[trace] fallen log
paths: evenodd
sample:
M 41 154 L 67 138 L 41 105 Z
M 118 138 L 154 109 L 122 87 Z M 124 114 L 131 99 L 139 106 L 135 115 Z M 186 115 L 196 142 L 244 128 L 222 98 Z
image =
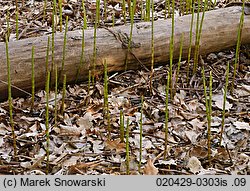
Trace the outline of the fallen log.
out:
M 9 42 L 9 54 L 11 70 L 12 96 L 21 96 L 23 92 L 14 87 L 30 92 L 31 88 L 31 50 L 33 45 L 35 48 L 35 84 L 36 90 L 44 88 L 46 79 L 46 53 L 48 36 L 42 36 L 40 37 L 30 38 L 17 41 Z M 202 30 L 200 45 L 200 54 L 204 55 L 208 53 L 222 50 L 236 45 L 237 39 L 237 33 L 241 12 L 241 6 L 230 7 L 206 12 Z M 108 67 L 108 71 L 111 72 L 124 70 L 127 50 L 114 34 L 118 34 L 117 31 L 120 30 L 122 34 L 129 34 L 130 30 L 130 25 L 111 28 L 112 32 L 104 28 L 98 28 L 96 42 L 97 51 L 95 69 L 95 74 L 99 74 L 103 72 L 103 63 L 105 58 Z M 146 66 L 151 66 L 151 23 L 144 22 L 135 24 L 133 31 L 133 42 L 140 43 L 140 47 L 132 48 L 132 54 L 128 52 L 127 65 L 127 69 L 139 69 L 141 66 L 136 59 L 137 58 Z M 75 82 L 77 71 L 79 67 L 82 45 L 82 31 L 77 31 L 67 32 L 67 40 L 65 60 L 65 65 L 62 73 L 67 75 L 67 83 Z M 169 47 L 171 32 L 171 19 L 165 20 L 154 21 L 154 47 L 155 65 L 167 64 L 169 60 Z M 181 35 L 184 34 L 183 49 L 183 59 L 187 57 L 189 42 L 189 33 L 190 29 L 191 15 L 175 18 L 174 45 L 174 58 L 178 58 Z M 89 69 L 93 69 L 93 37 L 94 29 L 85 30 L 85 49 L 84 53 L 85 57 L 83 65 L 80 71 L 79 80 L 86 80 L 88 77 Z M 3 82 L 7 82 L 7 71 L 5 43 L 0 42 L 0 100 L 7 99 L 7 85 Z M 63 43 L 63 33 L 55 33 L 55 50 L 54 65 L 58 65 L 58 71 L 61 71 Z M 245 15 L 244 24 L 242 34 L 242 43 L 250 43 L 250 15 Z M 195 37 L 196 15 L 194 21 L 193 30 L 192 49 L 194 50 Z M 50 66 L 51 64 L 51 50 L 50 52 Z

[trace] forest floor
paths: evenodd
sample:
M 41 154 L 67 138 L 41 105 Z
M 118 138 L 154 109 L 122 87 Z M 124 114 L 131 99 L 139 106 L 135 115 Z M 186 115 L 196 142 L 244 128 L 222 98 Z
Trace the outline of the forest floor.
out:
M 88 83 L 67 85 L 64 113 L 60 113 L 62 105 L 62 89 L 57 94 L 57 107 L 58 113 L 55 124 L 55 92 L 51 90 L 49 96 L 49 133 L 50 139 L 49 174 L 57 175 L 76 174 L 94 175 L 105 174 L 114 174 L 119 175 L 128 173 L 128 163 L 126 163 L 126 141 L 120 139 L 120 125 L 124 122 L 125 130 L 129 127 L 129 174 L 157 174 L 186 175 L 197 174 L 202 175 L 233 174 L 250 175 L 250 62 L 249 45 L 242 45 L 241 50 L 238 69 L 233 90 L 228 92 L 226 99 L 226 118 L 220 146 L 220 139 L 225 81 L 227 63 L 230 62 L 229 84 L 228 88 L 232 87 L 232 80 L 235 57 L 235 48 L 209 54 L 203 57 L 206 80 L 208 83 L 210 70 L 213 76 L 212 95 L 211 152 L 210 160 L 208 160 L 208 137 L 206 107 L 201 70 L 200 66 L 194 75 L 190 72 L 187 77 L 187 61 L 182 59 L 178 78 L 176 78 L 177 64 L 174 64 L 173 73 L 173 98 L 169 99 L 168 140 L 167 152 L 165 154 L 165 110 L 167 75 L 169 64 L 155 68 L 151 89 L 148 83 L 152 72 L 142 70 L 134 71 L 130 70 L 119 73 L 109 74 L 108 86 L 109 120 L 103 115 L 104 109 L 104 85 L 102 75 L 88 90 Z M 12 129 L 10 124 L 9 105 L 8 101 L 0 103 L 0 174 L 46 174 L 46 123 L 45 119 L 46 103 L 46 92 L 43 90 L 36 92 L 35 108 L 31 111 L 31 97 L 13 99 L 13 116 L 17 145 L 17 158 L 14 158 Z M 52 4 L 48 3 L 44 18 L 44 1 L 19 1 L 19 39 L 27 38 L 51 33 Z M 81 5 L 81 1 L 75 0 L 63 0 L 63 15 L 69 15 L 69 30 L 82 29 L 83 23 Z M 0 41 L 4 41 L 7 28 L 5 15 L 8 9 L 10 16 L 10 40 L 15 40 L 15 6 L 13 1 L 0 1 L 0 26 Z M 107 2 L 107 25 L 112 25 L 112 14 L 115 14 L 115 25 L 125 24 L 121 14 L 121 3 L 117 0 Z M 88 19 L 88 27 L 92 27 L 95 13 L 95 3 L 91 1 L 85 1 Z M 164 11 L 165 1 L 155 1 L 155 19 L 164 19 Z M 142 140 L 141 165 L 139 165 L 140 157 L 140 129 L 142 123 Z M 140 21 L 140 3 L 139 1 L 134 20 Z M 217 4 L 217 8 L 225 6 L 226 1 L 221 1 Z M 179 16 L 178 8 L 179 4 L 177 3 L 175 16 Z M 191 59 L 190 70 L 194 63 Z

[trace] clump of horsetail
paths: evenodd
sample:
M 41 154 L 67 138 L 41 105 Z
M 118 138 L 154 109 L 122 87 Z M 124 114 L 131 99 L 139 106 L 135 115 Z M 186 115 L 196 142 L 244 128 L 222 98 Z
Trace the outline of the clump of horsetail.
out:
M 60 32 L 62 32 L 62 0 L 59 0 L 59 18 L 60 28 Z
M 200 24 L 200 27 L 199 24 L 199 12 L 200 0 L 198 2 L 198 6 L 197 21 L 196 32 L 198 31 L 198 34 L 196 33 L 196 43 L 195 47 L 194 62 L 193 74 L 196 73 L 197 68 L 198 64 L 199 53 L 200 47 L 200 40 L 202 31 L 202 27 L 205 15 L 206 9 L 207 11 L 207 1 L 209 0 L 205 0 L 205 4 L 203 10 L 202 16 Z
M 207 142 L 208 152 L 208 156 L 209 166 L 211 162 L 211 123 L 212 105 L 212 73 L 210 70 L 209 87 L 209 100 L 208 100 L 206 84 L 205 73 L 204 68 L 204 64 L 202 67 L 202 76 L 204 89 L 204 93 L 206 109 L 207 120 L 208 124 L 207 133 Z
M 152 8 L 151 6 L 152 13 L 151 28 L 151 65 L 150 80 L 150 91 L 152 94 L 152 89 L 153 85 L 152 83 L 154 72 L 154 15 L 153 17 L 154 13 L 154 3 L 152 0 Z
M 221 126 L 220 139 L 220 147 L 222 143 L 222 135 L 224 130 L 225 118 L 225 112 L 226 98 L 228 85 L 229 77 L 229 62 L 227 63 L 226 76 L 226 81 L 224 89 L 223 103 L 222 118 Z
M 45 89 L 46 93 L 46 106 L 45 117 L 45 121 L 46 133 L 45 131 L 46 137 L 46 160 L 47 158 L 46 163 L 46 174 L 49 174 L 49 157 L 50 152 L 49 147 L 50 143 L 49 130 L 49 97 L 50 81 L 50 72 L 48 72 L 47 75 L 46 85 Z
M 126 174 L 129 175 L 130 173 L 130 162 L 129 147 L 129 117 L 127 117 L 126 132 Z
M 67 15 L 66 20 L 65 26 L 64 37 L 63 49 L 62 62 L 61 69 L 58 76 L 59 81 L 60 81 L 62 73 L 64 72 L 65 59 L 66 51 L 67 34 L 68 28 L 68 17 Z
M 107 121 L 108 125 L 107 131 L 108 129 L 108 139 L 110 139 L 111 132 L 110 121 L 109 109 L 108 102 L 108 80 L 107 65 L 106 60 L 104 60 L 104 107 L 103 109 L 104 113 L 104 117 Z
M 120 139 L 123 144 L 124 141 L 124 116 L 122 108 L 120 111 Z
M 8 84 L 8 98 L 9 108 L 10 122 L 12 134 L 13 142 L 13 148 L 14 156 L 14 160 L 17 160 L 17 153 L 16 136 L 14 127 L 13 114 L 13 109 L 12 100 L 11 83 L 11 79 L 10 62 L 9 55 L 8 38 L 6 34 L 5 38 L 6 42 L 5 41 L 6 49 L 6 56 L 7 68 Z
M 32 46 L 32 51 L 31 66 L 32 68 L 31 69 L 32 75 L 31 73 L 32 81 L 32 90 L 31 94 L 32 92 L 31 101 L 31 112 L 33 111 L 34 107 L 35 90 L 35 78 L 34 63 L 34 46 Z
M 172 17 L 171 37 L 170 40 L 170 63 L 169 67 L 170 83 L 170 96 L 172 100 L 173 97 L 173 91 L 172 76 L 173 60 L 174 44 L 174 11 L 173 12 Z M 175 7 L 174 1 L 172 1 L 172 11 L 173 9 L 174 10 Z
M 238 69 L 239 57 L 241 41 L 242 31 L 244 20 L 244 14 L 245 4 L 245 0 L 243 0 L 242 11 L 241 17 L 240 18 L 240 22 L 237 33 L 237 41 L 236 48 L 235 59 L 234 66 L 233 77 L 230 90 L 231 92 L 232 93 L 233 93 L 235 81 L 236 75 L 236 73 Z
M 140 138 L 139 142 L 140 146 L 139 151 L 140 154 L 139 155 L 138 172 L 141 173 L 141 169 L 142 153 L 142 139 L 143 127 L 142 129 L 143 125 L 142 127 L 143 119 L 142 121 L 143 115 L 143 107 L 144 101 L 144 97 L 142 94 L 141 99 L 141 103 L 140 118 L 140 125 L 139 123 L 140 127 Z
M 60 111 L 61 115 L 64 115 L 65 105 L 66 90 L 66 74 L 64 74 L 63 82 L 62 95 L 62 99 Z
M 165 146 L 164 159 L 166 159 L 167 154 L 168 138 L 168 131 L 169 133 L 168 124 L 169 115 L 168 106 L 169 100 L 168 96 L 169 98 L 169 94 L 170 78 L 170 74 L 168 71 L 167 76 L 166 92 L 165 107 Z
M 189 75 L 190 61 L 191 57 L 192 45 L 192 37 L 193 37 L 192 35 L 193 29 L 194 13 L 194 4 L 192 7 L 192 13 L 190 26 L 189 39 L 188 55 L 187 61 L 186 76 L 187 80 L 186 78 L 187 84 L 189 80 Z

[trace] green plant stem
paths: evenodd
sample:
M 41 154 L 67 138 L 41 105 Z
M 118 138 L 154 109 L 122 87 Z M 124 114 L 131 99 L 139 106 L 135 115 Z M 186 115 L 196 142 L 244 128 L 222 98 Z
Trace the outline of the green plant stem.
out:
M 5 38 L 6 42 L 5 41 L 6 49 L 6 56 L 7 68 L 8 84 L 8 98 L 9 108 L 10 122 L 12 135 L 13 141 L 14 160 L 16 161 L 17 159 L 17 153 L 16 136 L 14 127 L 13 112 L 13 108 L 11 86 L 11 79 L 10 62 L 9 55 L 8 38 L 6 34 Z
M 233 77 L 231 85 L 231 90 L 230 88 L 231 94 L 233 94 L 234 87 L 235 83 L 236 73 L 238 69 L 239 57 L 241 41 L 242 30 L 244 21 L 244 17 L 245 13 L 244 15 L 245 4 L 245 0 L 243 0 L 242 11 L 242 15 L 241 13 L 239 28 L 238 26 L 237 39 L 236 50 L 235 57 L 234 68 Z
M 56 64 L 55 66 L 55 93 L 54 108 L 54 127 L 57 127 L 57 112 L 58 114 L 57 107 L 57 100 L 58 86 L 58 71 L 57 67 L 58 68 Z
M 104 0 L 104 19 L 106 22 L 107 18 L 107 0 Z
M 172 23 L 171 32 L 170 47 L 170 64 L 169 68 L 170 82 L 170 96 L 172 100 L 173 98 L 173 87 L 172 76 L 173 60 L 174 43 L 174 13 L 173 11 L 172 18 Z M 172 10 L 174 11 L 175 6 L 174 2 L 176 1 L 172 1 Z
M 81 73 L 81 70 L 85 61 L 85 37 L 84 33 L 85 35 L 85 30 L 83 26 L 82 31 L 82 41 L 81 46 L 82 44 L 81 53 L 80 61 L 77 71 L 76 78 L 76 82 L 78 81 L 80 73 Z
M 169 100 L 168 96 L 169 98 L 169 94 L 170 78 L 170 74 L 168 71 L 167 75 L 167 79 L 166 92 L 165 107 L 165 146 L 164 159 L 166 159 L 167 154 L 168 138 L 168 121 L 169 115 L 168 106 Z
M 184 34 L 182 32 L 180 45 L 179 58 L 177 67 L 176 78 L 176 84 L 175 82 L 176 86 L 179 78 L 180 65 L 182 57 L 183 42 L 184 38 Z
M 61 113 L 60 111 L 61 115 L 64 115 L 65 105 L 66 90 L 66 74 L 64 74 L 63 85 L 62 101 L 61 108 Z
M 84 0 L 82 0 L 82 8 L 83 12 L 84 26 L 83 24 L 84 29 L 87 29 L 87 19 L 86 10 L 84 2 Z
M 18 17 L 19 19 L 18 7 L 15 12 L 16 14 L 16 40 L 20 39 L 19 38 L 19 29 L 18 31 L 19 26 L 18 21 L 19 20 Z
M 151 25 L 151 66 L 150 81 L 150 92 L 152 93 L 153 86 L 152 82 L 154 73 L 154 19 L 152 15 Z M 152 0 L 152 4 L 151 11 L 152 9 L 152 14 L 153 16 L 154 14 L 154 3 Z
M 202 76 L 204 89 L 204 93 L 206 108 L 206 112 L 208 125 L 207 132 L 207 140 L 208 152 L 208 156 L 209 166 L 211 163 L 211 145 L 210 141 L 211 135 L 211 120 L 212 106 L 211 108 L 212 102 L 212 75 L 210 72 L 209 89 L 209 96 L 210 100 L 208 100 L 207 96 L 206 81 L 204 69 L 204 64 L 202 67 Z
M 226 77 L 226 83 L 224 89 L 223 104 L 222 119 L 221 125 L 220 140 L 220 147 L 222 143 L 222 137 L 224 129 L 225 119 L 225 114 L 226 98 L 228 85 L 229 79 L 229 62 L 227 62 Z
M 96 64 L 96 59 L 97 55 L 95 54 L 97 54 L 96 49 L 96 43 L 97 29 L 97 19 L 96 17 L 94 28 L 94 38 L 93 53 L 93 64 L 92 79 L 92 84 L 94 84 L 95 80 L 95 74 L 96 70 L 95 72 Z
M 192 41 L 193 29 L 194 13 L 194 6 L 192 6 L 192 14 L 190 26 L 189 38 L 189 42 L 188 55 L 187 63 L 187 67 L 186 72 L 187 70 L 186 74 L 187 78 L 186 80 L 188 84 L 189 80 L 189 75 L 190 61 L 191 57 L 192 45 Z
M 46 92 L 46 108 L 45 119 L 46 133 L 45 131 L 46 137 L 46 159 L 47 157 L 46 164 L 46 174 L 50 173 L 49 172 L 49 146 L 50 142 L 49 135 L 49 96 L 50 80 L 50 72 L 48 72 L 47 75 L 46 88 L 45 86 Z
M 32 68 L 31 67 L 32 77 L 32 90 L 31 105 L 31 110 L 32 112 L 34 108 L 34 104 L 35 92 L 35 78 L 34 63 L 34 46 L 32 46 L 32 64 L 31 62 Z
M 210 71 L 209 86 L 209 113 L 208 120 L 209 118 L 208 123 L 208 133 L 207 137 L 208 141 L 207 139 L 208 143 L 207 143 L 208 145 L 208 156 L 209 166 L 211 166 L 211 126 L 212 110 L 212 80 L 213 82 L 212 77 L 212 71 Z
M 207 9 L 207 0 L 205 0 L 205 4 L 203 10 L 202 16 L 199 28 L 199 31 L 197 35 L 198 35 L 197 40 L 197 44 L 196 48 L 197 48 L 195 55 L 194 62 L 195 66 L 194 69 L 194 73 L 196 73 L 198 62 L 199 53 L 200 49 L 200 42 L 202 31 L 203 22 L 205 17 L 205 13 Z
M 52 48 L 51 52 L 52 50 L 51 61 L 51 72 L 55 71 L 54 70 L 54 54 L 55 40 L 55 8 L 53 8 L 52 17 Z
M 55 31 L 56 31 L 57 21 L 58 23 L 57 18 L 57 5 L 56 0 L 53 0 L 53 9 L 54 17 L 53 15 L 54 25 L 53 26 Z
M 169 17 L 167 18 L 169 18 L 171 14 L 170 7 L 170 0 L 166 0 L 165 3 L 165 11 L 167 8 L 168 12 L 166 11 L 165 12 L 165 18 Z M 168 16 L 166 16 L 167 14 L 168 13 Z
M 126 1 L 124 0 L 122 0 L 122 13 L 124 21 L 124 24 L 126 24 Z M 112 15 L 114 18 L 114 13 Z
M 62 0 L 58 0 L 59 4 L 59 12 L 60 22 L 59 20 L 60 24 L 60 32 L 62 32 Z
M 50 43 L 50 36 L 48 36 L 47 44 L 46 55 L 45 65 L 46 71 L 46 75 L 48 75 L 49 69 L 49 65 L 48 67 L 49 63 L 49 57 Z M 46 82 L 45 83 L 46 85 Z
M 96 0 L 96 16 L 97 26 L 99 26 L 100 22 L 100 0 Z
M 106 119 L 108 123 L 108 129 L 107 127 L 108 133 L 108 140 L 110 140 L 111 133 L 110 122 L 109 108 L 108 103 L 108 80 L 107 65 L 106 60 L 104 60 L 104 119 Z
M 140 141 L 139 145 L 140 143 L 140 149 L 139 147 L 140 151 L 139 160 L 138 166 L 138 170 L 139 174 L 141 173 L 141 169 L 142 153 L 142 148 L 143 150 L 142 145 L 142 139 L 143 127 L 142 125 L 143 121 L 142 117 L 143 119 L 143 107 L 144 101 L 144 97 L 142 94 L 141 99 L 141 103 L 140 118 Z
M 63 51 L 62 63 L 60 73 L 59 71 L 58 80 L 59 78 L 58 82 L 60 83 L 61 76 L 64 71 L 65 60 L 66 50 L 67 37 L 68 27 L 68 16 L 66 16 L 66 20 L 65 27 L 64 36 Z
M 120 111 L 120 139 L 123 144 L 124 141 L 124 116 L 122 108 Z
M 10 33 L 10 23 L 9 25 L 10 15 L 9 10 L 8 8 L 6 17 L 7 27 L 7 38 L 5 40 L 9 41 Z
M 145 21 L 148 21 L 146 22 L 150 21 L 150 7 L 151 1 L 150 0 L 146 0 L 146 12 Z M 153 18 L 152 17 L 152 19 L 153 19 Z
M 197 70 L 198 63 L 199 45 L 199 24 L 200 8 L 200 0 L 198 0 L 198 4 L 196 21 L 196 31 L 195 46 L 194 60 L 193 73 L 194 74 L 195 74 Z
M 130 163 L 129 148 L 129 116 L 127 119 L 126 135 L 126 174 L 129 175 L 130 173 Z
M 46 15 L 46 10 L 47 4 L 47 0 L 45 0 L 44 3 L 43 12 L 43 16 L 42 23 L 44 23 Z

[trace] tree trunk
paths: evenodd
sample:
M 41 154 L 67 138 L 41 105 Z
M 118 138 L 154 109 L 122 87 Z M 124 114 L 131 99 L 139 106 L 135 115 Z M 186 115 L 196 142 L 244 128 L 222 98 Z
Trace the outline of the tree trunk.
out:
M 16 86 L 26 91 L 30 92 L 31 88 L 31 50 L 33 45 L 35 48 L 35 86 L 36 90 L 40 89 L 45 87 L 46 75 L 46 53 L 48 36 L 42 36 L 40 37 L 30 38 L 12 42 L 9 42 L 9 54 L 11 70 L 12 96 L 20 96 L 24 93 L 13 86 Z M 206 12 L 202 30 L 200 45 L 200 54 L 204 55 L 208 53 L 222 50 L 236 45 L 237 39 L 237 34 L 241 13 L 241 7 L 237 6 Z M 109 31 L 103 28 L 98 28 L 96 42 L 96 61 L 94 74 L 101 74 L 103 71 L 103 64 L 105 59 L 110 72 L 125 70 L 125 61 L 127 49 L 123 47 L 121 42 Z M 81 37 L 83 32 L 78 30 L 67 33 L 67 39 L 65 61 L 64 69 L 61 74 L 67 74 L 67 83 L 75 82 L 77 71 L 80 66 L 82 43 Z M 167 64 L 169 60 L 169 51 L 171 31 L 171 19 L 154 21 L 154 51 L 155 65 Z M 151 65 L 151 22 L 142 22 L 134 25 L 133 32 L 133 42 L 140 43 L 140 47 L 131 49 L 133 53 L 146 67 Z M 190 29 L 191 15 L 175 18 L 174 31 L 174 58 L 178 58 L 179 52 L 181 35 L 184 34 L 183 49 L 183 59 L 187 57 L 189 42 L 189 33 Z M 78 80 L 82 81 L 88 78 L 89 69 L 93 70 L 94 66 L 93 47 L 94 37 L 93 39 L 94 29 L 85 30 L 85 40 L 84 62 L 81 68 Z M 7 99 L 7 84 L 2 82 L 7 82 L 7 71 L 5 43 L 0 43 L 0 100 Z M 63 33 L 55 33 L 54 65 L 58 65 L 59 72 L 62 68 Z M 245 15 L 241 43 L 250 43 L 250 15 Z M 139 69 L 141 66 L 134 56 L 128 52 L 127 65 L 127 69 Z M 119 30 L 123 33 L 129 34 L 130 30 L 130 25 L 113 27 L 111 30 L 116 32 Z M 192 52 L 194 51 L 196 23 L 196 16 L 195 14 L 193 27 L 192 48 Z M 50 49 L 49 67 L 51 68 L 51 51 Z M 52 74 L 52 83 L 54 80 L 54 71 Z

